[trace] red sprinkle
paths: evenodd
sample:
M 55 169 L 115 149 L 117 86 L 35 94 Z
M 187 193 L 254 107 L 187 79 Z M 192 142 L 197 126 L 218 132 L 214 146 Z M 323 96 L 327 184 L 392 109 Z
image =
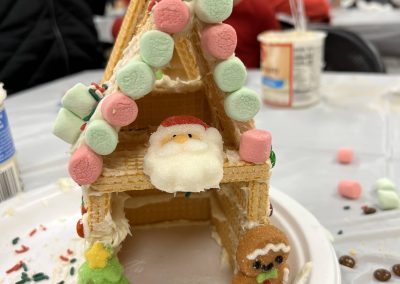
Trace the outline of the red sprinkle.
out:
M 66 257 L 62 255 L 59 256 L 59 257 L 62 261 L 69 262 L 69 258 Z
M 29 250 L 29 247 L 28 247 L 24 245 L 23 246 L 22 244 L 21 249 L 17 250 L 14 251 L 18 254 L 20 254 L 26 252 Z
M 74 253 L 71 249 L 67 249 L 67 253 L 70 255 L 72 255 Z
M 9 274 L 9 273 L 17 271 L 23 267 L 23 265 L 22 261 L 18 261 L 20 262 L 16 264 L 5 272 L 8 274 Z
M 48 229 L 43 225 L 41 223 L 40 227 L 42 231 L 46 231 Z
M 98 83 L 93 82 L 90 84 L 94 86 L 96 90 L 98 90 L 102 93 L 103 93 L 107 90 L 105 89 L 97 84 Z
M 85 123 L 81 125 L 80 130 L 83 131 L 85 130 L 87 123 Z
M 30 238 L 31 237 L 36 234 L 37 230 L 38 229 L 33 229 L 29 234 Z

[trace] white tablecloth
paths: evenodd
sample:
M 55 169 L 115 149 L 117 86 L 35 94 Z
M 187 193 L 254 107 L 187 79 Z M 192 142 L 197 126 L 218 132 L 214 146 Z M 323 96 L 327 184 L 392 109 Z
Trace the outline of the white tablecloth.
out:
M 389 106 L 384 99 L 389 90 L 400 83 L 400 76 L 341 74 L 323 74 L 321 92 L 322 98 L 320 103 L 309 108 L 299 109 L 276 109 L 264 106 L 256 118 L 258 127 L 269 130 L 273 133 L 273 146 L 277 156 L 277 164 L 273 171 L 272 185 L 292 196 L 314 214 L 319 220 L 336 238 L 335 248 L 339 256 L 352 250 L 356 254 L 357 266 L 354 270 L 342 268 L 344 283 L 373 283 L 372 276 L 373 270 L 379 267 L 389 268 L 396 263 L 400 263 L 400 211 L 379 211 L 374 215 L 366 216 L 361 213 L 361 206 L 365 203 L 376 207 L 377 200 L 372 186 L 376 179 L 387 175 L 400 185 L 400 150 L 397 146 L 400 141 L 400 97 L 393 97 Z M 14 95 L 6 100 L 6 107 L 15 141 L 24 182 L 27 190 L 55 182 L 60 178 L 67 177 L 68 145 L 51 135 L 51 128 L 56 116 L 62 94 L 75 83 L 80 82 L 88 84 L 101 78 L 102 71 L 89 71 L 72 76 Z M 364 191 L 361 199 L 355 201 L 345 200 L 337 195 L 336 186 L 341 179 L 354 179 L 361 183 Z M 343 145 L 354 149 L 356 156 L 355 162 L 347 166 L 337 164 L 334 160 L 336 150 Z M 249 74 L 248 85 L 260 92 L 260 73 L 252 70 Z M 390 283 L 400 283 L 400 278 L 393 278 Z M 344 210 L 343 206 L 351 206 L 350 210 Z M 342 229 L 343 235 L 336 235 Z

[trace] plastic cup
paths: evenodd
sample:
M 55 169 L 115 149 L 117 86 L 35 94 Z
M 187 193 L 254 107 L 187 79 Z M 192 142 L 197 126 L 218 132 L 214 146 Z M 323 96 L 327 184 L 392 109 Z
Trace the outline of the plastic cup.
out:
M 326 34 L 322 32 L 312 31 L 307 31 L 303 32 L 290 30 L 292 31 L 274 32 L 265 32 L 259 35 L 258 39 L 261 43 L 261 57 L 262 87 L 263 101 L 269 105 L 281 107 L 304 107 L 318 102 L 319 98 L 319 89 L 322 66 L 323 51 Z

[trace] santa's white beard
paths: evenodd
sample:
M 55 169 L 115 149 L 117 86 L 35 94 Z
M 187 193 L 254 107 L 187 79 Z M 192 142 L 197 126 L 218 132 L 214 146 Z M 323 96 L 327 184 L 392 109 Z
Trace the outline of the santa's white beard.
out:
M 176 192 L 200 192 L 212 188 L 219 188 L 219 184 L 223 176 L 223 164 L 222 143 L 208 142 L 201 141 L 194 139 L 190 139 L 186 143 L 182 144 L 170 142 L 161 147 L 157 145 L 150 146 L 144 160 L 144 172 L 150 176 L 151 182 L 154 186 L 160 190 L 171 193 Z

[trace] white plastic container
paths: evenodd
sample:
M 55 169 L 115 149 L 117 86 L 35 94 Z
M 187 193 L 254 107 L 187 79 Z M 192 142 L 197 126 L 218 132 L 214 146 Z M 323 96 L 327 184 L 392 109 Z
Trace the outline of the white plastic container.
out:
M 14 143 L 12 138 L 7 116 L 4 105 L 4 101 L 6 97 L 6 93 L 3 88 L 3 84 L 0 82 L 0 202 L 13 196 L 22 190 L 22 183 L 20 178 L 19 171 L 16 159 Z
M 281 107 L 304 107 L 318 102 L 319 98 L 320 75 L 321 75 L 325 33 L 313 31 L 300 32 L 296 31 L 286 31 L 282 32 L 266 32 L 259 35 L 258 39 L 261 43 L 261 61 L 263 101 L 269 105 Z

